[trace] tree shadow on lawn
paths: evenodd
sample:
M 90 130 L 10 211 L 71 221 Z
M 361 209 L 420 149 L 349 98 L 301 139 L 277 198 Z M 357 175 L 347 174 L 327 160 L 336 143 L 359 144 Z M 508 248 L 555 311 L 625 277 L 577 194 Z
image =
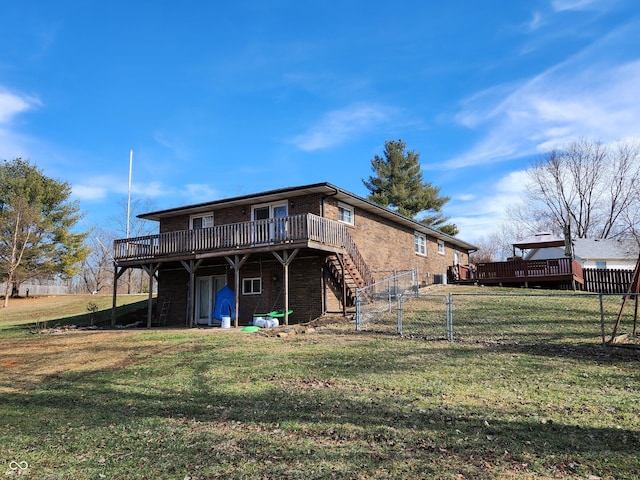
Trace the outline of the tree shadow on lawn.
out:
M 449 342 L 443 335 L 433 331 L 426 331 L 422 329 L 407 330 L 401 335 L 394 332 L 370 330 L 366 331 L 340 332 L 344 335 L 365 336 L 387 338 L 397 338 L 407 342 L 417 342 L 438 343 L 442 345 L 441 352 L 448 354 L 455 350 L 459 350 L 459 354 L 465 353 L 471 357 L 477 354 L 490 352 L 501 353 L 516 353 L 557 358 L 562 357 L 600 363 L 635 362 L 640 360 L 640 347 L 636 345 L 603 345 L 601 339 L 591 334 L 585 333 L 580 337 L 573 336 L 568 342 L 565 332 L 532 335 L 527 332 L 523 333 L 493 334 L 488 333 L 476 335 L 454 334 L 455 342 Z
M 308 362 L 327 365 L 337 378 L 324 378 L 312 370 L 303 377 L 281 373 L 270 363 L 266 370 L 234 368 L 236 379 L 228 375 L 220 362 L 226 357 L 213 351 L 199 351 L 185 362 L 178 354 L 172 362 L 132 365 L 119 371 L 105 371 L 57 376 L 30 390 L 5 395 L 3 399 L 3 424 L 19 427 L 22 445 L 35 445 L 43 436 L 56 435 L 61 429 L 81 427 L 105 432 L 114 425 L 148 429 L 151 424 L 171 422 L 172 428 L 181 429 L 185 441 L 232 438 L 241 443 L 239 456 L 248 455 L 260 462 L 263 450 L 272 454 L 278 443 L 298 442 L 308 448 L 308 440 L 330 451 L 340 445 L 353 444 L 371 450 L 358 455 L 347 452 L 343 457 L 353 472 L 362 467 L 363 455 L 374 453 L 370 468 L 379 468 L 398 456 L 421 462 L 423 470 L 431 461 L 463 460 L 471 470 L 499 458 L 508 464 L 521 465 L 532 461 L 566 463 L 572 459 L 576 464 L 603 463 L 608 456 L 623 457 L 640 469 L 637 453 L 640 446 L 639 429 L 626 426 L 585 427 L 569 422 L 561 423 L 535 416 L 518 415 L 500 410 L 499 406 L 485 406 L 480 412 L 475 405 L 441 403 L 435 388 L 427 408 L 414 390 L 408 392 L 388 386 L 352 383 L 349 373 L 356 369 L 359 376 L 370 373 L 374 362 L 358 365 L 363 352 L 354 352 L 349 366 L 343 367 L 350 354 L 323 354 Z M 378 366 L 379 371 L 408 368 L 399 361 Z M 613 463 L 610 471 L 623 479 L 626 466 Z M 237 365 L 254 358 L 249 351 L 244 358 L 236 359 Z M 281 455 L 301 455 L 294 447 Z
M 53 319 L 48 319 L 43 313 L 39 316 L 47 319 L 33 318 L 28 322 L 5 325 L 0 325 L 0 330 L 3 336 L 11 336 L 29 331 L 35 331 L 55 328 L 72 326 L 85 327 L 93 326 L 97 328 L 109 328 L 111 324 L 111 320 L 112 312 L 111 308 L 103 309 L 92 313 L 89 309 L 89 301 L 87 304 L 87 313 L 66 316 Z M 123 323 L 123 321 L 132 318 L 144 318 L 146 322 L 148 300 L 142 300 L 137 302 L 121 305 L 116 307 L 116 318 L 117 323 Z M 37 311 L 34 316 L 38 315 Z

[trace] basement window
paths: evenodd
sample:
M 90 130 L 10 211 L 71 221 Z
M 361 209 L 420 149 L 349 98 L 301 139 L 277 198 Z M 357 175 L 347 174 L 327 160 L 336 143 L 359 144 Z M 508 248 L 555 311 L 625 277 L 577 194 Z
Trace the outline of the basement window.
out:
M 242 291 L 243 295 L 256 295 L 261 294 L 262 281 L 261 278 L 257 277 L 255 278 L 244 278 L 242 284 Z

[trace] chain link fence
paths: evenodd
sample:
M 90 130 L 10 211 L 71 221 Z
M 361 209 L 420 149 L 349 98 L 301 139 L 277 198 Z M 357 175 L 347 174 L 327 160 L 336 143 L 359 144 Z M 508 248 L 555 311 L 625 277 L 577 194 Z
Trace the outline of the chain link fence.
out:
M 392 276 L 356 291 L 356 326 L 357 330 L 366 329 L 371 329 L 383 332 L 396 332 L 398 328 L 397 324 L 398 318 L 397 313 L 401 309 L 400 304 L 403 295 L 418 293 L 418 277 L 417 270 L 396 271 Z
M 514 344 L 593 344 L 606 346 L 614 336 L 614 344 L 639 344 L 637 324 L 637 294 L 626 295 L 597 294 L 578 292 L 568 292 L 502 293 L 498 292 L 476 293 L 419 293 L 415 287 L 380 302 L 369 301 L 358 308 L 356 325 L 359 330 L 393 333 L 433 340 L 444 340 L 460 342 Z

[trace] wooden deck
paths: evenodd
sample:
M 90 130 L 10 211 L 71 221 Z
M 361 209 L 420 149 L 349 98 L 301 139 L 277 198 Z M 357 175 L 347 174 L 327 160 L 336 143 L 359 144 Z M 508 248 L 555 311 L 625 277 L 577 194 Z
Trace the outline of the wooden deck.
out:
M 513 260 L 502 262 L 480 263 L 474 267 L 460 266 L 455 274 L 450 274 L 450 280 L 454 283 L 476 283 L 486 285 L 499 285 L 540 286 L 548 285 L 571 286 L 584 283 L 582 267 L 578 261 L 568 258 L 559 258 L 543 260 Z
M 192 259 L 248 253 L 266 252 L 297 248 L 308 248 L 335 253 L 339 252 L 347 254 L 366 280 L 372 279 L 372 275 L 352 239 L 345 224 L 311 214 L 303 214 L 291 216 L 230 224 L 218 225 L 204 229 L 175 231 L 132 238 L 114 240 L 114 261 L 121 266 L 185 259 Z

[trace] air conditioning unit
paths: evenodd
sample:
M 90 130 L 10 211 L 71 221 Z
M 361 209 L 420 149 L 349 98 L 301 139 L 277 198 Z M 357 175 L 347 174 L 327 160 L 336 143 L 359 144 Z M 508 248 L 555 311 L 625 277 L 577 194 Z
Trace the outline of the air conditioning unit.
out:
M 446 274 L 433 274 L 434 284 L 441 284 L 446 285 L 447 283 L 447 278 Z

